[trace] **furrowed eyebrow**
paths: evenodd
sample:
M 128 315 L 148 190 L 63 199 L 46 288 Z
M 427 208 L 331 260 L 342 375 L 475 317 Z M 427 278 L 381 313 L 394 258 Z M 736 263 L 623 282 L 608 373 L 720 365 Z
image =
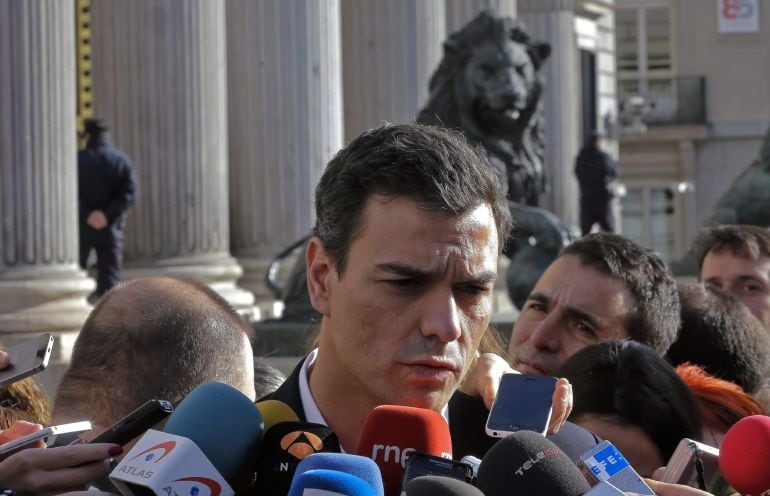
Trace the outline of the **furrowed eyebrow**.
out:
M 379 269 L 393 274 L 411 278 L 420 279 L 428 278 L 436 273 L 433 271 L 425 271 L 408 265 L 395 262 L 389 262 L 374 265 Z M 493 271 L 484 271 L 476 275 L 470 276 L 466 282 L 481 284 L 494 283 L 497 279 L 497 274 Z

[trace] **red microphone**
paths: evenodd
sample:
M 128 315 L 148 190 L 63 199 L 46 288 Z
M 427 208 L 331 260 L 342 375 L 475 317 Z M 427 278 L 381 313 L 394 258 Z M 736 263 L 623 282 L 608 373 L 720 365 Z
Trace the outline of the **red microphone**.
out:
M 743 496 L 757 496 L 770 493 L 770 417 L 761 415 L 753 415 L 741 419 L 729 429 L 724 438 L 720 447 L 719 462 L 720 471 L 727 482 Z
M 377 463 L 381 471 L 385 490 L 385 496 L 399 496 L 405 465 L 409 454 L 415 451 L 451 459 L 452 455 L 451 440 L 449 428 L 444 418 L 437 412 L 425 409 L 403 406 L 383 405 L 372 410 L 366 420 L 359 441 L 357 453 L 370 458 Z

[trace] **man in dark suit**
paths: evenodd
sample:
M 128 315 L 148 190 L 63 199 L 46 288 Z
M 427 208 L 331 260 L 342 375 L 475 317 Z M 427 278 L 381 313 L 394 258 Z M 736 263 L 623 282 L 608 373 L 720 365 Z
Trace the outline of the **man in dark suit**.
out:
M 88 137 L 86 148 L 78 153 L 78 185 L 80 240 L 80 266 L 85 269 L 91 250 L 95 250 L 97 259 L 97 288 L 88 300 L 93 303 L 122 279 L 123 261 L 123 232 L 126 215 L 136 197 L 136 183 L 130 158 L 111 144 L 107 137 L 108 126 L 100 119 L 87 119 L 84 124 L 84 134 Z
M 374 407 L 387 404 L 426 408 L 441 412 L 449 420 L 455 458 L 471 453 L 481 457 L 493 441 L 484 434 L 485 403 L 457 392 L 472 364 L 490 320 L 500 241 L 507 239 L 512 224 L 500 178 L 494 170 L 457 132 L 419 125 L 388 125 L 365 132 L 354 140 L 329 163 L 316 190 L 316 227 L 306 253 L 308 289 L 312 306 L 322 315 L 317 349 L 304 359 L 281 387 L 267 398 L 284 401 L 305 421 L 326 424 L 336 433 L 344 450 L 355 451 L 364 421 Z M 570 410 L 570 387 L 565 381 L 557 386 L 553 427 L 561 426 Z
M 582 235 L 584 236 L 590 233 L 594 224 L 598 223 L 601 229 L 606 232 L 615 232 L 615 221 L 611 206 L 612 199 L 614 195 L 610 183 L 618 176 L 618 168 L 611 156 L 602 149 L 602 134 L 595 131 L 580 151 L 576 159 L 575 171 L 581 191 L 580 200 L 580 219 Z

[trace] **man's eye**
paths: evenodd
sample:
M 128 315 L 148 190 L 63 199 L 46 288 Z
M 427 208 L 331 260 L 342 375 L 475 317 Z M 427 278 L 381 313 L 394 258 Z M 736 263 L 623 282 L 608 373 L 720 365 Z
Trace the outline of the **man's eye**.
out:
M 464 285 L 464 291 L 472 295 L 481 295 L 486 294 L 491 292 L 491 288 L 485 286 L 477 285 Z
M 402 279 L 398 279 L 388 280 L 386 282 L 391 285 L 396 287 L 403 288 L 407 288 L 415 286 L 417 282 L 415 279 L 407 278 Z
M 544 311 L 545 311 L 546 308 L 544 304 L 539 302 L 533 301 L 529 301 L 525 306 L 525 310 Z
M 743 284 L 740 288 L 742 292 L 748 293 L 752 293 L 760 291 L 761 287 L 759 285 L 751 283 L 746 283 L 748 284 Z

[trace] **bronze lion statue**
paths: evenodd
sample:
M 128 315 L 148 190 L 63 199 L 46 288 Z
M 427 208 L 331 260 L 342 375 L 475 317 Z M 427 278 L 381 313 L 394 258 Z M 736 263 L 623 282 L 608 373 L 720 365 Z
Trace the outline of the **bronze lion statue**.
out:
M 506 179 L 509 200 L 528 205 L 536 205 L 544 189 L 543 160 L 544 145 L 541 96 L 544 82 L 538 71 L 550 53 L 550 44 L 532 41 L 521 23 L 514 19 L 499 17 L 491 11 L 484 11 L 459 31 L 444 41 L 444 56 L 429 82 L 429 101 L 416 118 L 418 122 L 463 130 L 469 141 L 482 145 L 487 151 L 491 160 L 501 171 Z

